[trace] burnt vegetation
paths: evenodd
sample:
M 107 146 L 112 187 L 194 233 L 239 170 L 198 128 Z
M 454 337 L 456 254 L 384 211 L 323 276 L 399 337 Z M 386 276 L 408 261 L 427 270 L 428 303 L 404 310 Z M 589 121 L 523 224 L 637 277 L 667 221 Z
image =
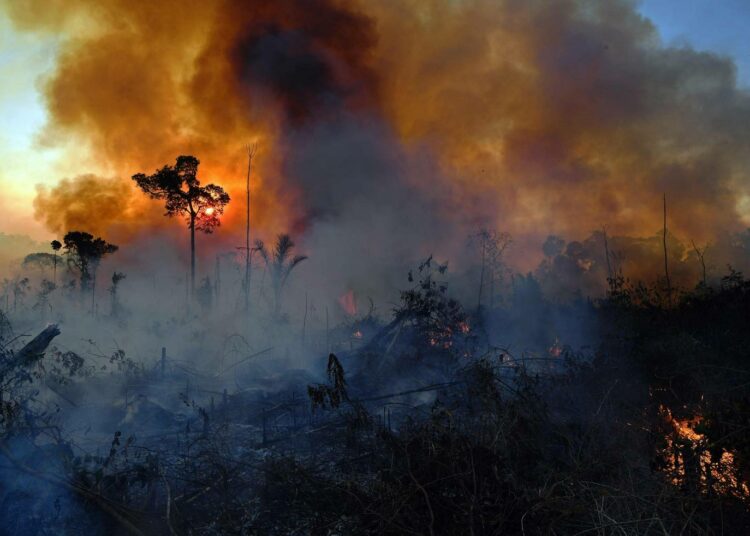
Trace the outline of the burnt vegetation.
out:
M 162 353 L 160 361 L 133 360 L 120 349 L 107 354 L 93 342 L 87 355 L 54 346 L 61 329 L 52 324 L 30 340 L 14 332 L 8 317 L 21 306 L 16 303 L 2 314 L 0 385 L 0 454 L 3 487 L 0 502 L 3 534 L 745 534 L 750 528 L 750 386 L 750 282 L 734 269 L 711 286 L 702 279 L 693 290 L 634 284 L 613 272 L 605 298 L 558 303 L 546 300 L 534 276 L 513 275 L 512 291 L 464 307 L 450 292 L 449 266 L 430 257 L 407 274 L 399 302 L 385 318 L 370 311 L 341 325 L 339 332 L 356 333 L 356 344 L 344 342 L 327 328 L 325 346 L 334 350 L 310 374 L 282 373 L 264 385 L 245 364 L 265 349 L 231 365 L 252 388 L 232 389 Z M 29 270 L 57 266 L 85 292 L 92 292 L 98 262 L 117 248 L 85 232 L 68 233 L 52 254 L 29 255 L 22 264 Z M 283 234 L 269 251 L 260 241 L 256 246 L 270 274 L 269 317 L 278 322 L 281 290 L 292 271 L 306 257 L 292 255 L 293 241 Z M 111 413 L 94 437 L 91 426 L 74 429 L 64 414 L 84 411 L 78 402 L 85 389 L 116 389 L 125 399 L 97 411 Z M 586 317 L 595 343 L 577 351 L 555 339 L 554 313 Z M 501 333 L 523 313 L 540 315 L 527 320 L 530 336 L 541 341 L 541 351 L 516 351 L 496 345 L 489 333 Z M 483 261 L 480 293 L 490 293 L 489 273 L 499 273 L 498 236 L 505 248 L 509 238 L 486 233 L 479 236 Z M 121 326 L 127 316 L 119 297 L 125 274 L 116 271 L 111 275 L 109 320 Z M 559 238 L 545 243 L 547 256 L 561 253 Z M 160 397 L 141 393 L 144 384 L 159 389 Z
M 190 271 L 162 291 L 154 274 L 147 299 L 163 300 L 183 287 L 186 300 L 178 312 L 152 321 L 142 297 L 131 300 L 129 283 L 145 276 L 118 271 L 117 246 L 82 230 L 70 230 L 47 251 L 26 255 L 13 279 L 4 280 L 0 330 L 0 532 L 4 534 L 259 534 L 543 534 L 746 534 L 750 527 L 750 280 L 729 266 L 725 276 L 708 276 L 705 249 L 692 244 L 695 257 L 669 254 L 681 247 L 664 224 L 662 234 L 643 243 L 663 247 L 664 274 L 650 284 L 625 277 L 621 239 L 610 238 L 604 229 L 581 244 L 550 235 L 543 245 L 544 258 L 535 273 L 518 274 L 505 262 L 513 246 L 509 234 L 483 228 L 468 238 L 466 271 L 452 274 L 447 263 L 430 256 L 406 272 L 391 309 L 380 313 L 370 298 L 367 313 L 359 313 L 352 290 L 338 300 L 344 313 L 332 325 L 328 306 L 317 308 L 306 289 L 290 288 L 307 263 L 289 234 L 279 234 L 270 246 L 257 238 L 250 248 L 249 171 L 245 246 L 216 256 L 216 268 L 195 288 L 195 230 L 213 232 L 230 197 L 217 185 L 199 186 L 196 157 L 180 156 L 175 166 L 132 177 L 148 196 L 166 201 L 167 216 L 185 216 L 191 234 Z M 676 284 L 684 263 L 699 260 L 700 276 L 692 289 Z M 112 269 L 102 308 L 97 307 L 97 273 Z M 579 291 L 598 276 L 607 289 L 595 299 Z M 304 314 L 293 314 L 293 294 L 304 295 Z M 160 346 L 161 355 L 137 355 L 139 345 Z M 254 252 L 256 277 L 249 278 Z M 77 335 L 65 339 L 68 324 Z M 64 322 L 39 326 L 60 317 Z

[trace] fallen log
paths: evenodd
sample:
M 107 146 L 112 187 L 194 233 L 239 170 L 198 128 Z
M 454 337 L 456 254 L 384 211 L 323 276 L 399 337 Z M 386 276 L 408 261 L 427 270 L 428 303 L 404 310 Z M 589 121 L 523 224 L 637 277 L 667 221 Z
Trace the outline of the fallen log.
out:
M 50 324 L 20 350 L 16 355 L 22 359 L 33 359 L 36 357 L 40 357 L 46 350 L 53 339 L 61 333 L 61 332 L 57 324 Z
M 52 340 L 61 333 L 57 324 L 50 324 L 35 337 L 18 351 L 10 353 L 8 358 L 0 366 L 0 375 L 4 375 L 15 368 L 21 366 L 27 366 L 32 364 L 42 358 Z

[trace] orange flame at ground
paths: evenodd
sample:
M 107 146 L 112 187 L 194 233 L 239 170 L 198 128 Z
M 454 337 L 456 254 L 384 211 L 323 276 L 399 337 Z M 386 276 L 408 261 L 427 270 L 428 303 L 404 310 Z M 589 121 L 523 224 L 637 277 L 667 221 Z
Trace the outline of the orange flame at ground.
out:
M 674 433 L 667 436 L 663 455 L 667 465 L 665 469 L 670 476 L 673 484 L 682 485 L 689 481 L 691 474 L 697 471 L 699 483 L 704 490 L 712 489 L 720 493 L 735 495 L 746 499 L 750 497 L 750 486 L 739 478 L 739 472 L 734 461 L 734 453 L 723 448 L 719 460 L 713 459 L 703 434 L 696 432 L 695 427 L 701 423 L 702 417 L 697 415 L 690 419 L 675 419 L 670 410 L 662 405 L 659 410 L 664 419 L 672 426 Z

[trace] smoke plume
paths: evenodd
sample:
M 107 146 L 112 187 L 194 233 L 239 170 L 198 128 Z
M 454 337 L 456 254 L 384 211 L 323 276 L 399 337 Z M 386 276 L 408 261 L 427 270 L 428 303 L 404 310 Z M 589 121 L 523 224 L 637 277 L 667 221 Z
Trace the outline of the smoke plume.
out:
M 58 64 L 43 84 L 49 115 L 47 137 L 73 137 L 86 149 L 86 160 L 118 180 L 77 179 L 38 194 L 35 215 L 54 231 L 93 220 L 102 232 L 116 221 L 134 237 L 139 226 L 165 226 L 158 204 L 124 193 L 131 174 L 173 162 L 178 154 L 196 154 L 201 160 L 203 178 L 226 186 L 233 198 L 217 242 L 233 247 L 244 224 L 244 143 L 258 142 L 260 149 L 253 178 L 251 219 L 254 234 L 267 237 L 288 229 L 325 257 L 349 258 L 341 274 L 359 270 L 363 281 L 376 251 L 384 268 L 424 250 L 451 256 L 474 226 L 485 225 L 513 233 L 521 260 L 539 261 L 542 241 L 550 233 L 582 239 L 603 225 L 618 235 L 651 236 L 661 227 L 661 195 L 668 195 L 670 233 L 703 242 L 748 226 L 750 97 L 737 87 L 735 68 L 729 58 L 685 48 L 664 47 L 652 23 L 640 15 L 630 0 L 556 0 L 552 2 L 511 0 L 348 2 L 325 0 L 283 2 L 239 1 L 131 3 L 123 0 L 56 2 L 39 0 L 5 5 L 19 28 L 61 35 Z M 105 214 L 91 218 L 83 212 L 97 212 L 98 202 L 75 202 L 84 189 L 118 200 Z

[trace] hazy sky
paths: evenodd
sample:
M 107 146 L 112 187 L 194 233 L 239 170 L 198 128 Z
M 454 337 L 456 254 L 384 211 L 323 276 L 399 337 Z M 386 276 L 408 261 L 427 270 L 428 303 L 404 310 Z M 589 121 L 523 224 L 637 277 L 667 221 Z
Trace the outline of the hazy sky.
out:
M 8 20 L 0 12 L 0 110 L 0 183 L 4 192 L 0 199 L 0 212 L 4 215 L 0 220 L 0 232 L 11 233 L 28 233 L 37 238 L 46 238 L 45 231 L 32 219 L 31 204 L 35 191 L 34 185 L 41 182 L 54 183 L 59 179 L 55 162 L 58 151 L 40 148 L 36 136 L 45 123 L 45 113 L 42 100 L 37 87 L 40 77 L 54 65 L 56 44 L 51 38 L 41 39 L 37 35 L 19 33 L 13 30 Z
M 57 45 L 54 38 L 35 34 L 24 34 L 14 31 L 7 20 L 0 13 L 0 135 L 0 180 L 4 194 L 0 199 L 0 233 L 26 233 L 37 239 L 47 239 L 50 235 L 32 218 L 31 202 L 35 194 L 35 185 L 40 183 L 53 184 L 63 177 L 96 170 L 70 168 L 81 163 L 65 162 L 59 157 L 63 150 L 45 147 L 38 136 L 45 122 L 45 113 L 38 87 L 44 75 L 54 64 Z M 750 0 L 641 0 L 639 9 L 644 15 L 654 21 L 666 45 L 675 46 L 690 46 L 697 49 L 709 50 L 732 56 L 737 64 L 739 85 L 750 87 Z

